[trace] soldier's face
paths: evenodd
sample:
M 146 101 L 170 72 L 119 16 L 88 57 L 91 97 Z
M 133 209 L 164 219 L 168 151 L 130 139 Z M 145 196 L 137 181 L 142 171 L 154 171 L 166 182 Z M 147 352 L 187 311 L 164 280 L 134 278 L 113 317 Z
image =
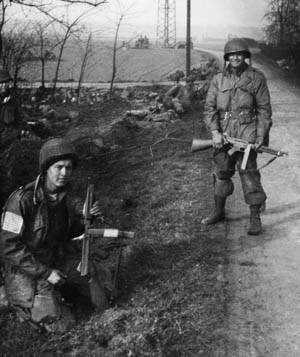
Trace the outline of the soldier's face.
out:
M 231 67 L 236 68 L 238 68 L 245 60 L 245 56 L 243 52 L 235 52 L 228 55 L 228 59 L 231 66 Z
M 49 167 L 47 171 L 46 181 L 46 185 L 49 191 L 55 191 L 62 188 L 67 185 L 70 181 L 72 177 L 73 169 L 72 161 L 70 160 L 61 160 L 56 162 Z

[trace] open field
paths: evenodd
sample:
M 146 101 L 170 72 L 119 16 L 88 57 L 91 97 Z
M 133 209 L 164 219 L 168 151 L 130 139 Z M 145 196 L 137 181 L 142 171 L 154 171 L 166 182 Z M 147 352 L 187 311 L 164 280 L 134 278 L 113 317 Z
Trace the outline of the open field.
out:
M 181 49 L 167 49 L 151 48 L 149 49 L 135 49 L 119 50 L 117 53 L 117 72 L 115 82 L 155 82 L 166 81 L 169 74 L 178 69 L 185 71 L 185 61 L 186 51 Z M 105 45 L 96 50 L 92 57 L 89 59 L 85 73 L 84 82 L 108 82 L 111 80 L 112 66 L 112 49 Z M 73 80 L 77 82 L 79 77 L 82 60 L 80 54 L 74 49 L 67 49 L 61 67 L 59 78 L 60 81 L 66 81 Z M 38 82 L 41 78 L 41 72 L 40 63 L 36 62 L 31 62 L 20 74 L 20 76 L 30 82 Z M 204 52 L 193 50 L 191 54 L 191 61 L 192 67 L 198 67 L 207 61 L 208 55 Z M 52 81 L 54 77 L 56 61 L 48 61 L 46 67 L 46 81 Z

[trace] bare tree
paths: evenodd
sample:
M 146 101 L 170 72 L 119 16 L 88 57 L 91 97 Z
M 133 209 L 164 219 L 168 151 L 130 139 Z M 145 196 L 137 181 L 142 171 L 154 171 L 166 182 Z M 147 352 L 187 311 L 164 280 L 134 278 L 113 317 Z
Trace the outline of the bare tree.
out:
M 116 23 L 113 48 L 112 63 L 112 74 L 110 84 L 110 93 L 112 93 L 114 83 L 117 71 L 117 52 L 122 46 L 118 47 L 118 40 L 120 27 L 123 20 L 133 14 L 129 12 L 133 5 L 131 4 L 126 8 L 122 7 L 119 0 L 117 1 L 118 11 L 117 9 L 118 15 L 118 19 Z
M 265 17 L 268 22 L 268 24 L 265 29 L 266 38 L 269 44 L 268 49 L 273 56 L 287 59 L 290 65 L 297 71 L 300 69 L 298 64 L 300 60 L 300 8 L 299 0 L 269 0 L 267 10 Z
M 295 44 L 300 42 L 300 15 L 299 0 L 269 0 L 265 17 L 269 24 L 265 27 L 265 31 L 268 41 L 272 43 L 280 46 L 284 45 L 288 43 Z
M 75 5 L 86 5 L 87 9 L 91 8 L 95 8 L 108 2 L 108 0 L 57 0 L 53 1 L 35 0 L 0 0 L 0 58 L 2 54 L 2 35 L 4 26 L 6 22 L 6 17 L 8 8 L 14 6 L 18 5 L 27 8 L 31 8 L 35 9 L 43 14 L 47 17 L 53 20 L 59 22 L 63 21 L 57 16 L 56 9 L 63 6 L 68 7 Z
M 53 31 L 49 33 L 49 29 L 53 24 L 55 20 L 51 20 L 45 23 L 38 21 L 34 26 L 34 32 L 36 36 L 35 45 L 33 49 L 34 53 L 38 53 L 36 57 L 40 59 L 41 65 L 41 85 L 45 88 L 45 69 L 46 61 L 54 58 L 54 54 L 53 52 L 58 45 L 58 43 L 54 40 Z
M 66 44 L 69 38 L 77 33 L 82 32 L 83 28 L 79 26 L 80 20 L 84 15 L 85 14 L 82 14 L 79 16 L 74 20 L 69 23 L 67 20 L 63 23 L 61 25 L 63 28 L 65 32 L 64 32 L 63 36 L 59 42 L 58 46 L 59 50 L 56 66 L 55 73 L 53 81 L 54 82 L 53 91 L 54 92 L 56 88 L 59 74 L 60 66 L 62 61 L 63 53 L 65 49 Z
M 27 25 L 21 26 L 15 25 L 11 30 L 4 33 L 2 41 L 3 53 L 3 66 L 11 72 L 13 76 L 14 81 L 14 85 L 16 86 L 19 73 L 24 64 L 32 59 L 32 50 L 34 43 L 34 38 L 32 34 L 29 29 L 29 24 L 25 24 Z
M 4 24 L 5 24 L 6 12 L 8 4 L 2 0 L 1 2 L 1 6 L 0 23 L 0 58 L 2 55 L 2 50 L 3 40 L 2 36 Z
M 113 87 L 114 82 L 117 70 L 116 61 L 117 48 L 117 44 L 119 32 L 120 26 L 122 21 L 124 17 L 124 15 L 122 12 L 118 20 L 115 35 L 113 49 L 112 69 L 112 75 L 110 83 L 110 93 L 112 93 Z
M 88 60 L 92 53 L 92 33 L 89 33 L 88 40 L 87 38 L 85 49 L 83 55 L 80 72 L 78 83 L 77 92 L 77 101 L 78 99 L 79 101 L 81 88 L 84 77 L 87 64 Z

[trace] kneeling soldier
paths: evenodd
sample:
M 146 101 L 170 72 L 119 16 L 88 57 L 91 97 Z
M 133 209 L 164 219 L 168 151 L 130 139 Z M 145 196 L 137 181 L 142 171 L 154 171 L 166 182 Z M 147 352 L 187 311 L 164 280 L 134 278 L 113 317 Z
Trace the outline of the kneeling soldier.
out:
M 52 332 L 64 332 L 74 325 L 75 320 L 73 313 L 68 305 L 64 301 L 65 293 L 74 293 L 89 298 L 92 304 L 99 309 L 105 308 L 107 303 L 105 291 L 100 281 L 96 279 L 99 284 L 95 287 L 95 278 L 91 284 L 89 278 L 81 276 L 77 269 L 80 260 L 78 248 L 72 238 L 83 233 L 84 227 L 82 223 L 82 205 L 79 199 L 71 196 L 70 187 L 73 171 L 76 166 L 78 158 L 73 146 L 65 140 L 57 138 L 47 141 L 41 149 L 39 158 L 40 174 L 35 181 L 15 191 L 9 198 L 4 208 L 1 225 L 0 240 L 1 259 L 4 266 L 4 281 L 7 297 L 10 304 L 21 318 Z M 89 213 L 95 216 L 100 214 L 98 202 L 95 202 Z M 91 266 L 93 272 L 97 271 L 96 263 L 92 261 L 95 266 Z

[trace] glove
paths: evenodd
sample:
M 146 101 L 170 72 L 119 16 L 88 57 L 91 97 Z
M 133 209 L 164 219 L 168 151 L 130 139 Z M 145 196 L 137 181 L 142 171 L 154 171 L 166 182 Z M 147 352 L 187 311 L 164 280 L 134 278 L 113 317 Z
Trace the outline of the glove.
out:
M 53 269 L 47 279 L 48 282 L 53 285 L 62 285 L 66 282 L 67 276 L 62 272 L 58 270 L 54 269 Z
M 264 138 L 262 137 L 257 137 L 254 145 L 254 149 L 257 153 L 262 146 L 263 146 Z
M 221 133 L 217 130 L 213 130 L 212 133 L 213 147 L 216 149 L 221 149 L 223 146 L 224 142 L 223 138 L 223 134 Z

